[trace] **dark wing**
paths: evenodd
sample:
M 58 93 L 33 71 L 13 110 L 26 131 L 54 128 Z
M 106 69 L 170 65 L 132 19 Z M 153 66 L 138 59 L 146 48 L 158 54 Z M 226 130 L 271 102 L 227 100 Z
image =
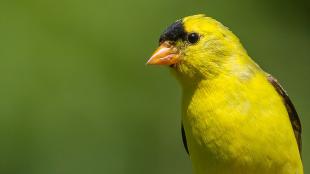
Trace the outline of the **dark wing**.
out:
M 184 147 L 187 153 L 188 155 L 189 153 L 186 139 L 185 131 L 183 126 L 183 122 L 181 126 L 182 138 Z
M 278 93 L 282 96 L 284 104 L 285 104 L 291 123 L 291 124 L 293 128 L 296 140 L 297 141 L 300 154 L 301 156 L 302 144 L 301 135 L 302 129 L 300 120 L 298 115 L 293 104 L 285 91 L 275 78 L 270 75 L 268 75 L 268 80 L 274 87 Z

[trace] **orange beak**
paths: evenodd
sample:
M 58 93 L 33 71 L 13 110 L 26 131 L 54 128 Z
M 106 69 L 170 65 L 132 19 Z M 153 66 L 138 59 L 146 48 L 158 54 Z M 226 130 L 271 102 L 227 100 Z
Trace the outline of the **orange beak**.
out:
M 179 51 L 176 47 L 172 45 L 167 42 L 163 42 L 159 47 L 153 54 L 146 64 L 151 65 L 171 65 L 175 64 L 179 62 Z

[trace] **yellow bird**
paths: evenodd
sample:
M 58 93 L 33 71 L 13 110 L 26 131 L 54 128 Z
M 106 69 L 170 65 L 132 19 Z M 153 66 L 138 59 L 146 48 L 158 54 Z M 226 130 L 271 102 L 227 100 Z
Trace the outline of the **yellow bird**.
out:
M 204 15 L 194 15 L 178 20 L 168 27 L 160 37 L 160 46 L 146 64 L 169 65 L 173 73 L 181 84 L 183 93 L 182 102 L 182 135 L 184 145 L 192 162 L 193 169 L 195 174 L 294 174 L 303 174 L 303 167 L 301 157 L 301 126 L 299 118 L 293 105 L 286 93 L 275 79 L 270 75 L 264 72 L 249 56 L 235 35 L 218 21 Z

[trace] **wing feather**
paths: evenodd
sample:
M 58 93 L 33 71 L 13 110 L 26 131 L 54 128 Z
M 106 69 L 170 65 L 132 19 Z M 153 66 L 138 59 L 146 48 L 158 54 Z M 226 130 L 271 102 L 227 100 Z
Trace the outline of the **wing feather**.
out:
M 181 126 L 182 138 L 183 144 L 185 149 L 188 155 L 189 153 L 187 143 L 185 132 L 183 124 Z
M 301 137 L 302 129 L 300 120 L 295 108 L 289 97 L 286 92 L 278 82 L 275 78 L 270 75 L 267 76 L 269 82 L 273 85 L 276 90 L 282 97 L 288 113 L 291 123 L 292 127 L 294 131 L 295 137 L 298 144 L 299 152 L 301 156 L 302 146 L 302 141 Z

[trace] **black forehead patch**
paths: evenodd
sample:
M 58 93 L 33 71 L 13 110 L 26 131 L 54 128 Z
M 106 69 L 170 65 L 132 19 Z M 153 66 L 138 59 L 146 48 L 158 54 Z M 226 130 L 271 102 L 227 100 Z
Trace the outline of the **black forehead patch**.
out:
M 172 41 L 174 42 L 180 39 L 183 40 L 185 37 L 187 33 L 185 32 L 184 27 L 182 21 L 183 20 L 178 20 L 175 22 L 166 29 L 160 37 L 159 42 L 161 43 L 165 41 Z

